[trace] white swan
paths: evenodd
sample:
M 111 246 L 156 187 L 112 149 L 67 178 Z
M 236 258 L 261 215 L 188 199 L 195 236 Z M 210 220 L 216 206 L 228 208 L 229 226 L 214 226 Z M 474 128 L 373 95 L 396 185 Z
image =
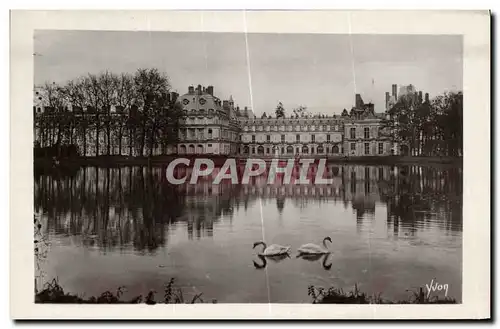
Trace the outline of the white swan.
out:
M 262 241 L 254 243 L 253 248 L 254 248 L 259 245 L 263 245 L 263 249 L 262 250 L 259 254 L 261 256 L 272 256 L 288 254 L 290 252 L 291 248 L 290 246 L 282 246 L 277 244 L 273 244 L 269 246 L 268 246 Z
M 332 242 L 331 238 L 326 236 L 323 240 L 323 247 L 317 245 L 312 243 L 308 243 L 301 246 L 298 250 L 299 255 L 304 255 L 302 254 L 311 255 L 326 254 L 331 252 L 327 249 L 326 242 L 327 241 Z

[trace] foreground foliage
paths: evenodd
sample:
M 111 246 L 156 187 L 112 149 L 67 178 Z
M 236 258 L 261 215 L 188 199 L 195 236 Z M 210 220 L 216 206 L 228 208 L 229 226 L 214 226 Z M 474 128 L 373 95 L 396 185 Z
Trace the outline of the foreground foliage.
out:
M 183 304 L 188 303 L 192 304 L 198 302 L 204 303 L 204 301 L 201 297 L 202 294 L 197 294 L 190 300 L 185 300 L 181 289 L 174 286 L 175 280 L 172 278 L 164 287 L 163 299 L 156 300 L 156 291 L 151 291 L 144 297 L 140 295 L 127 300 L 123 300 L 124 287 L 119 287 L 115 293 L 107 291 L 96 297 L 84 298 L 73 294 L 65 293 L 63 289 L 58 283 L 56 279 L 47 283 L 44 289 L 35 295 L 35 303 L 73 303 L 96 304 L 132 304 L 145 303 L 149 305 L 153 305 L 158 303 L 163 304 Z M 217 301 L 212 300 L 212 304 Z
M 457 303 L 455 299 L 449 298 L 438 298 L 437 296 L 427 297 L 424 293 L 422 288 L 420 288 L 419 292 L 411 291 L 411 296 L 406 300 L 393 301 L 382 299 L 380 295 L 374 296 L 369 296 L 365 293 L 359 291 L 357 285 L 354 286 L 354 290 L 345 293 L 342 289 L 332 287 L 327 289 L 321 287 L 317 288 L 311 285 L 308 289 L 308 295 L 311 296 L 313 304 L 453 304 Z
M 173 278 L 164 286 L 164 291 L 163 298 L 156 300 L 156 291 L 151 291 L 144 297 L 141 295 L 126 300 L 122 299 L 124 291 L 124 287 L 119 287 L 115 293 L 107 291 L 96 297 L 84 298 L 73 294 L 65 293 L 63 289 L 54 278 L 53 282 L 46 283 L 45 289 L 35 294 L 35 303 L 69 303 L 92 304 L 135 304 L 144 303 L 149 305 L 160 304 L 193 304 L 197 302 L 206 303 L 201 297 L 201 293 L 196 295 L 189 300 L 185 300 L 181 289 L 174 286 L 175 281 Z M 457 303 L 455 299 L 449 298 L 427 297 L 421 287 L 419 292 L 411 291 L 411 296 L 406 300 L 392 301 L 384 299 L 379 295 L 370 297 L 365 293 L 359 291 L 356 284 L 353 291 L 347 292 L 333 287 L 326 289 L 319 287 L 309 286 L 307 295 L 311 296 L 313 304 L 453 304 Z M 211 301 L 216 304 L 216 299 Z

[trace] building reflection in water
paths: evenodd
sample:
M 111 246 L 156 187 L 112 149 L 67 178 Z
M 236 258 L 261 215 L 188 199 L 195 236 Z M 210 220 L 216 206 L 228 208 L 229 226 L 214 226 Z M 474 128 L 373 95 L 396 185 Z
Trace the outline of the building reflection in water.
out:
M 332 183 L 327 185 L 314 184 L 316 167 L 312 167 L 308 175 L 312 183 L 304 185 L 283 184 L 281 174 L 273 184 L 267 184 L 267 176 L 252 177 L 248 185 L 233 185 L 228 179 L 217 185 L 212 185 L 213 176 L 202 179 L 196 184 L 171 185 L 164 179 L 165 168 L 157 167 L 83 168 L 71 175 L 35 175 L 35 211 L 46 223 L 45 228 L 53 233 L 72 236 L 76 242 L 106 250 L 126 247 L 132 245 L 138 252 L 152 252 L 167 243 L 168 233 L 179 224 L 186 225 L 189 239 L 210 238 L 213 234 L 214 224 L 222 219 L 232 221 L 235 211 L 241 207 L 245 210 L 260 198 L 275 200 L 277 209 L 281 213 L 289 204 L 295 207 L 305 207 L 324 202 L 339 202 L 345 207 L 351 207 L 355 215 L 358 230 L 362 230 L 365 221 L 374 220 L 376 204 L 385 205 L 387 212 L 387 229 L 396 237 L 400 234 L 413 235 L 419 226 L 425 227 L 431 221 L 437 222 L 442 231 L 462 230 L 462 168 L 447 168 L 412 166 L 386 166 L 340 165 L 328 164 L 324 177 L 332 179 Z M 190 170 L 185 168 L 175 174 L 189 177 Z

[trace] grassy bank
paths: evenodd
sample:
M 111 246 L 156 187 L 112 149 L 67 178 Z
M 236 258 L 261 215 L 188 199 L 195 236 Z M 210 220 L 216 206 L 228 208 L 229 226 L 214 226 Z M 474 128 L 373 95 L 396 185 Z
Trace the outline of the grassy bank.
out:
M 45 303 L 110 304 L 130 304 L 145 303 L 150 305 L 155 304 L 166 304 L 205 303 L 202 298 L 202 294 L 198 294 L 191 298 L 186 300 L 181 289 L 174 286 L 174 279 L 172 279 L 165 285 L 163 295 L 151 291 L 144 296 L 140 295 L 130 299 L 122 300 L 123 288 L 118 288 L 116 292 L 107 291 L 96 297 L 85 298 L 73 294 L 65 293 L 62 287 L 54 280 L 46 285 L 44 289 L 35 295 L 35 303 Z M 348 292 L 333 287 L 328 289 L 318 288 L 309 285 L 308 293 L 313 304 L 455 304 L 456 300 L 449 298 L 426 297 L 421 287 L 419 292 L 412 292 L 408 299 L 395 301 L 385 299 L 380 296 L 370 296 L 358 290 L 356 285 L 352 291 Z M 216 303 L 216 300 L 212 300 L 211 303 Z
M 383 298 L 381 295 L 373 296 L 369 296 L 365 293 L 359 291 L 356 285 L 355 285 L 354 289 L 348 292 L 342 291 L 344 290 L 333 287 L 327 289 L 321 288 L 317 288 L 309 285 L 308 294 L 312 299 L 312 304 L 457 304 L 456 300 L 452 298 L 440 298 L 436 296 L 428 297 L 424 292 L 423 288 L 420 288 L 419 291 L 408 291 L 409 295 L 408 299 L 395 301 Z
M 107 291 L 96 297 L 94 296 L 87 298 L 73 294 L 66 293 L 54 278 L 52 282 L 46 283 L 44 289 L 35 294 L 35 303 L 50 303 L 81 304 L 135 304 L 144 303 L 150 305 L 159 303 L 168 304 L 183 304 L 188 303 L 190 304 L 198 302 L 204 303 L 205 302 L 202 298 L 202 294 L 198 294 L 188 300 L 185 299 L 181 289 L 174 286 L 175 280 L 171 279 L 164 287 L 163 295 L 151 290 L 145 295 L 140 295 L 126 300 L 122 299 L 124 288 L 120 286 L 115 292 Z M 214 299 L 212 303 L 216 302 Z

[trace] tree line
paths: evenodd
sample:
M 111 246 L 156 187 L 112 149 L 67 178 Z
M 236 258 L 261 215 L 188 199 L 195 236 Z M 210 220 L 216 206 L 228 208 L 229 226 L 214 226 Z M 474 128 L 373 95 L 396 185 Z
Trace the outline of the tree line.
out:
M 44 106 L 44 110 L 39 113 L 38 108 L 34 107 L 35 140 L 35 153 L 37 148 L 50 147 L 58 149 L 66 145 L 77 145 L 80 154 L 86 155 L 91 148 L 96 155 L 104 155 L 123 154 L 144 156 L 153 154 L 154 150 L 161 146 L 164 151 L 167 145 L 176 142 L 178 138 L 179 119 L 183 116 L 182 106 L 176 100 L 178 94 L 172 93 L 168 75 L 154 68 L 150 69 L 140 68 L 134 74 L 126 73 L 117 74 L 109 71 L 79 77 L 62 84 L 46 83 L 35 92 L 36 96 Z
M 386 119 L 382 121 L 382 126 L 392 132 L 394 140 L 408 149 L 409 154 L 421 156 L 463 156 L 463 92 L 448 92 L 431 100 L 422 101 L 421 97 L 416 94 L 412 94 L 401 96 L 396 103 L 388 110 Z

